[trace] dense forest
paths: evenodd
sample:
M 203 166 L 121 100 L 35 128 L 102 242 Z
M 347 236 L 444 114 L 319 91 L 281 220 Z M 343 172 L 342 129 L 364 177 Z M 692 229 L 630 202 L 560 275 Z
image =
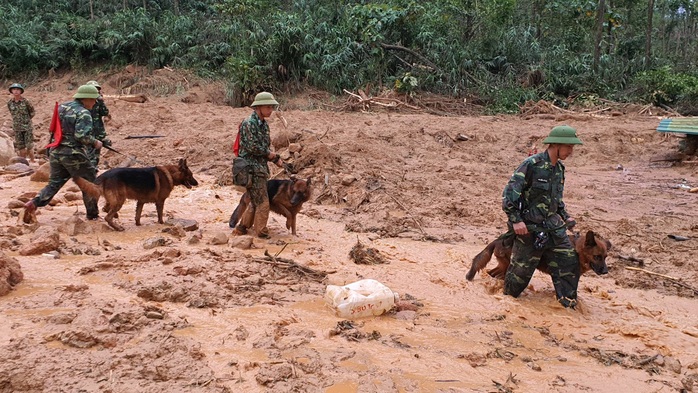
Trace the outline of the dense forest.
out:
M 314 87 L 334 93 L 360 88 L 372 91 L 389 88 L 404 94 L 430 92 L 455 97 L 476 96 L 493 112 L 515 111 L 525 100 L 553 100 L 573 96 L 591 100 L 602 98 L 620 101 L 640 101 L 669 106 L 685 113 L 698 113 L 698 17 L 698 2 L 691 0 L 453 0 L 417 1 L 408 0 L 358 1 L 298 0 L 132 0 L 110 1 L 78 0 L 13 0 L 0 5 L 0 78 L 33 78 L 49 71 L 100 69 L 135 64 L 156 68 L 167 66 L 191 70 L 201 77 L 228 81 L 230 91 Z

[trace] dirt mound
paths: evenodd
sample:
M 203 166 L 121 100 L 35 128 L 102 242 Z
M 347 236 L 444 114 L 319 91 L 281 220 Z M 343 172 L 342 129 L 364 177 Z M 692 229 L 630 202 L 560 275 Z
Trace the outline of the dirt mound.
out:
M 128 163 L 146 165 L 170 164 L 185 156 L 200 185 L 191 189 L 176 188 L 166 203 L 166 222 L 191 221 L 194 232 L 156 223 L 155 207 L 146 203 L 142 227 L 134 225 L 135 203 L 127 202 L 121 210 L 125 232 L 62 233 L 52 255 L 16 256 L 42 229 L 58 231 L 70 216 L 85 217 L 80 199 L 41 208 L 37 224 L 21 225 L 19 197 L 35 194 L 43 185 L 22 177 L 3 180 L 0 246 L 19 261 L 24 280 L 0 300 L 0 390 L 15 391 L 346 391 L 573 391 L 616 392 L 618 387 L 588 375 L 612 375 L 617 385 L 636 392 L 689 389 L 698 366 L 696 289 L 698 222 L 695 217 L 697 177 L 692 163 L 650 159 L 677 149 L 680 138 L 655 132 L 659 118 L 639 108 L 601 110 L 610 104 L 593 100 L 581 109 L 511 116 L 455 116 L 464 108 L 443 100 L 418 110 L 379 100 L 352 112 L 336 111 L 347 99 L 312 91 L 293 98 L 276 91 L 282 116 L 269 119 L 276 149 L 301 177 L 312 177 L 314 193 L 298 215 L 298 237 L 288 233 L 283 216 L 270 215 L 271 240 L 251 239 L 248 250 L 232 249 L 228 219 L 241 194 L 229 185 L 232 145 L 239 123 L 251 110 L 223 105 L 221 87 L 176 70 L 149 70 L 132 67 L 96 75 L 58 75 L 26 89 L 35 106 L 36 146 L 49 140 L 46 131 L 55 102 L 68 100 L 79 83 L 93 78 L 102 82 L 108 94 L 145 93 L 150 99 L 142 103 L 106 98 L 113 117 L 106 130 L 117 152 L 102 152 L 101 170 Z M 584 275 L 579 282 L 579 308 L 573 312 L 559 306 L 549 276 L 535 274 L 529 286 L 518 299 L 502 295 L 502 282 L 480 274 L 471 283 L 464 278 L 473 256 L 506 229 L 506 218 L 501 209 L 501 191 L 518 164 L 533 152 L 545 149 L 542 141 L 552 127 L 564 123 L 574 126 L 583 142 L 566 161 L 565 202 L 580 231 L 593 230 L 612 242 L 608 276 Z M 323 304 L 325 285 L 343 285 L 364 278 L 376 279 L 407 299 L 407 292 L 419 299 L 419 305 L 372 318 L 343 323 Z M 350 253 L 359 242 L 390 263 L 355 264 Z M 142 240 L 156 236 L 164 241 L 146 246 Z M 283 178 L 289 174 L 271 166 L 273 176 Z M 389 96 L 414 107 L 418 104 L 403 97 Z

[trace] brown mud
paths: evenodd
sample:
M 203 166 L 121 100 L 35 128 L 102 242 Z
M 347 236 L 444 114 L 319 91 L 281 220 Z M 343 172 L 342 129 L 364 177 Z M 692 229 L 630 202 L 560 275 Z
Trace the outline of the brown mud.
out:
M 149 165 L 171 164 L 185 156 L 200 185 L 190 190 L 179 186 L 165 203 L 166 219 L 196 219 L 199 228 L 193 231 L 157 224 L 154 206 L 146 205 L 140 228 L 134 225 L 135 202 L 127 202 L 119 214 L 126 232 L 113 232 L 102 222 L 86 222 L 80 231 L 64 231 L 70 217 L 85 218 L 82 201 L 67 197 L 72 182 L 62 189 L 56 205 L 39 209 L 38 226 L 21 224 L 9 203 L 44 186 L 25 177 L 1 178 L 0 243 L 4 252 L 20 262 L 24 280 L 0 300 L 0 392 L 253 392 L 258 391 L 335 392 L 645 392 L 698 391 L 698 219 L 696 215 L 698 178 L 696 162 L 654 161 L 677 150 L 678 137 L 655 132 L 659 119 L 638 106 L 587 114 L 566 112 L 520 116 L 444 116 L 401 112 L 333 112 L 320 109 L 325 96 L 290 98 L 278 93 L 282 111 L 270 121 L 273 136 L 284 157 L 302 177 L 313 177 L 314 194 L 298 216 L 298 237 L 291 236 L 282 217 L 272 214 L 269 224 L 272 240 L 253 239 L 253 249 L 237 249 L 212 239 L 229 237 L 228 218 L 241 194 L 230 185 L 231 147 L 238 124 L 250 110 L 223 106 L 223 89 L 165 69 L 149 76 L 130 70 L 99 77 L 106 94 L 147 92 L 149 100 L 142 104 L 107 98 L 113 119 L 106 127 L 116 149 Z M 501 295 L 501 283 L 479 273 L 471 283 L 464 279 L 472 257 L 506 228 L 500 194 L 511 173 L 535 146 L 539 150 L 550 127 L 564 123 L 576 127 L 584 142 L 566 162 L 565 202 L 580 231 L 595 230 L 613 243 L 605 277 L 587 273 L 580 281 L 580 309 L 564 310 L 555 300 L 550 278 L 538 272 L 519 300 Z M 326 284 L 346 284 L 364 278 L 374 278 L 396 291 L 413 306 L 378 317 L 343 323 L 322 301 Z M 34 121 L 37 145 L 45 145 L 53 102 L 69 99 L 80 78 L 68 75 L 26 89 L 38 112 Z M 47 254 L 23 256 L 18 253 L 39 230 L 59 232 L 58 260 Z M 265 251 L 328 275 L 325 280 L 264 259 Z M 376 252 L 386 263 L 355 264 L 349 253 L 359 244 Z M 124 164 L 125 157 L 107 151 L 102 158 L 103 169 Z M 9 114 L 0 110 L 0 122 L 7 131 Z M 159 138 L 126 139 L 145 135 L 163 135 Z

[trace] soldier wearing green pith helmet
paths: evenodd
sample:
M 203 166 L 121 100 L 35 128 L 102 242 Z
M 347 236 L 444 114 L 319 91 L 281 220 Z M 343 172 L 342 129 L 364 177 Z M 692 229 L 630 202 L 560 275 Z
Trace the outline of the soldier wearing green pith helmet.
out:
M 254 111 L 249 117 L 242 122 L 239 129 L 240 135 L 240 144 L 239 157 L 246 160 L 251 169 L 251 180 L 246 188 L 250 195 L 252 203 L 242 216 L 241 221 L 233 231 L 234 235 L 246 234 L 248 229 L 254 226 L 257 236 L 263 238 L 269 238 L 267 223 L 270 209 L 270 205 L 267 190 L 267 182 L 270 176 L 267 163 L 271 162 L 280 167 L 284 164 L 279 154 L 271 152 L 270 130 L 267 120 L 279 104 L 270 92 L 262 92 L 257 94 L 251 106 Z
M 503 209 L 508 216 L 509 226 L 516 234 L 510 265 L 505 275 L 504 293 L 516 297 L 526 288 L 538 264 L 543 260 L 547 261 L 558 301 L 565 307 L 575 308 L 577 301 L 577 288 L 580 275 L 579 266 L 574 248 L 566 234 L 566 229 L 574 225 L 574 221 L 567 212 L 563 199 L 565 168 L 562 162 L 572 154 L 575 145 L 582 145 L 574 128 L 564 125 L 554 127 L 543 142 L 549 145 L 545 151 L 527 158 L 516 170 L 503 191 Z
M 24 91 L 24 86 L 18 83 L 14 83 L 9 87 L 9 91 L 12 96 L 7 105 L 13 120 L 13 125 L 15 149 L 17 149 L 20 156 L 25 158 L 29 157 L 32 163 L 35 159 L 33 145 L 33 132 L 32 119 L 35 115 L 35 110 L 30 101 L 23 97 Z
M 86 147 L 101 148 L 103 144 L 92 135 L 93 123 L 90 111 L 99 97 L 99 91 L 92 85 L 81 85 L 73 96 L 74 100 L 58 105 L 58 115 L 62 130 L 62 135 L 56 146 L 51 148 L 49 153 L 50 175 L 48 184 L 32 199 L 24 205 L 24 221 L 29 222 L 37 207 L 46 206 L 67 181 L 73 177 L 81 177 L 91 182 L 96 179 L 96 171 L 86 153 Z M 94 220 L 98 219 L 98 209 L 96 200 L 83 193 L 83 199 L 87 213 L 87 219 Z

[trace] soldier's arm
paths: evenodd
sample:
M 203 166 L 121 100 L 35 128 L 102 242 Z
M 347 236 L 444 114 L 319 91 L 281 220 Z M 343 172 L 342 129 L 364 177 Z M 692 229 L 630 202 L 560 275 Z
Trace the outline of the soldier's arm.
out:
M 101 100 L 100 111 L 100 115 L 104 117 L 110 116 L 109 109 L 108 109 L 104 100 Z
M 508 218 L 511 223 L 523 222 L 521 209 L 522 195 L 526 185 L 526 176 L 530 168 L 529 160 L 525 160 L 514 173 L 505 187 L 502 197 L 502 208 L 507 215 Z
M 89 146 L 93 146 L 95 142 L 95 138 L 92 134 L 93 127 L 93 123 L 92 118 L 89 111 L 85 109 L 86 110 L 79 111 L 76 115 L 75 136 L 78 141 L 84 145 Z
M 560 184 L 558 193 L 556 197 L 558 201 L 558 208 L 557 212 L 565 222 L 566 221 L 570 218 L 570 216 L 566 210 L 566 207 L 564 202 L 563 202 L 564 180 L 564 173 L 563 171 L 562 178 L 562 184 Z
M 35 109 L 29 100 L 26 101 L 26 102 L 29 113 L 30 118 L 33 118 L 35 115 Z

